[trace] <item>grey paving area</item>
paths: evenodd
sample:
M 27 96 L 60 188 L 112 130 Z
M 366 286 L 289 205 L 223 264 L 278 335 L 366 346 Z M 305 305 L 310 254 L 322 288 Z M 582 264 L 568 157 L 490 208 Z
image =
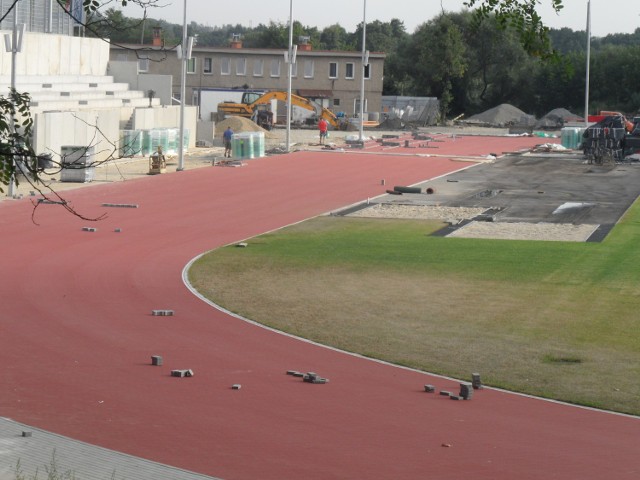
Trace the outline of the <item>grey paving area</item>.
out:
M 0 417 L 0 480 L 16 480 L 16 465 L 19 460 L 24 480 L 31 480 L 38 473 L 38 479 L 113 480 L 217 480 L 212 477 L 206 476 L 145 460 L 114 451 L 91 445 L 25 425 Z M 52 460 L 57 470 L 58 476 L 48 476 L 47 469 L 52 472 Z
M 494 222 L 510 222 L 580 224 L 591 224 L 600 225 L 600 230 L 593 235 L 596 240 L 601 240 L 627 210 L 640 194 L 640 165 L 636 162 L 605 166 L 587 164 L 581 154 L 529 154 L 507 156 L 492 163 L 482 164 L 454 174 L 423 184 L 424 188 L 430 187 L 436 192 L 431 195 L 419 194 L 389 195 L 376 200 L 381 203 L 416 204 L 458 207 L 485 207 Z

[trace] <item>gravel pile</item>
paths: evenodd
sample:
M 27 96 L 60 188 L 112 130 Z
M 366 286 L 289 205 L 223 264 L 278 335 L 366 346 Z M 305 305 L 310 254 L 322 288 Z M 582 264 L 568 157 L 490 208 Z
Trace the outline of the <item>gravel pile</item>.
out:
M 449 207 L 439 206 L 406 205 L 384 204 L 376 204 L 348 215 L 352 217 L 380 218 L 417 219 L 430 220 L 428 219 L 442 220 L 455 225 L 465 219 L 471 219 L 484 212 L 487 209 L 481 208 Z
M 536 121 L 535 117 L 527 114 L 516 107 L 509 104 L 502 104 L 498 106 L 481 113 L 468 118 L 464 123 L 486 125 L 496 127 L 523 126 L 533 126 Z
M 558 108 L 549 112 L 537 121 L 534 128 L 545 129 L 558 129 L 563 127 L 566 122 L 582 122 L 583 118 L 563 108 Z

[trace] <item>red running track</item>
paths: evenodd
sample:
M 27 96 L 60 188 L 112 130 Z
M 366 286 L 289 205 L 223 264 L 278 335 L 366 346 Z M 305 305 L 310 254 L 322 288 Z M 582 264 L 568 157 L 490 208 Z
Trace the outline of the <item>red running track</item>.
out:
M 465 403 L 422 392 L 425 383 L 457 392 L 458 383 L 362 359 L 274 333 L 218 312 L 191 294 L 181 281 L 181 270 L 190 259 L 203 251 L 380 194 L 380 180 L 407 185 L 467 166 L 447 159 L 346 154 L 300 153 L 252 161 L 246 168 L 207 168 L 64 192 L 77 208 L 86 214 L 103 213 L 102 203 L 139 203 L 138 209 L 108 209 L 108 218 L 96 224 L 97 233 L 81 231 L 88 224 L 51 205 L 42 205 L 37 215 L 40 227 L 30 223 L 31 205 L 25 201 L 0 203 L 2 258 L 0 344 L 0 415 L 80 440 L 193 471 L 228 479 L 398 479 L 470 477 L 478 479 L 637 479 L 640 475 L 640 422 L 635 418 L 597 412 L 485 389 Z M 328 385 L 310 385 L 284 373 L 291 369 L 316 372 L 331 379 Z M 194 369 L 194 378 L 171 378 L 170 369 Z M 150 316 L 153 309 L 175 309 L 174 317 Z M 162 355 L 164 366 L 150 366 L 150 355 Z M 231 384 L 242 384 L 241 390 L 231 390 Z
M 430 141 L 422 140 L 414 140 L 411 134 L 405 133 L 396 138 L 380 139 L 386 142 L 399 143 L 399 146 L 384 146 L 380 143 L 372 140 L 365 143 L 364 150 L 368 153 L 381 153 L 399 155 L 422 155 L 439 156 L 444 155 L 467 156 L 476 156 L 485 157 L 492 154 L 499 156 L 505 153 L 511 153 L 530 148 L 538 144 L 551 143 L 558 143 L 557 139 L 549 138 L 527 137 L 514 136 L 510 137 L 492 137 L 465 135 L 456 135 L 438 134 L 428 135 L 434 140 Z M 405 140 L 409 140 L 409 147 L 405 147 Z

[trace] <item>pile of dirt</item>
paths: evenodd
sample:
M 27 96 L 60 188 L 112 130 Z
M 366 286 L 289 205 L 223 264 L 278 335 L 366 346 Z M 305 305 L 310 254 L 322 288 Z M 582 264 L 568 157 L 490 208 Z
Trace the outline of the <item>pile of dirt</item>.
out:
M 525 127 L 533 127 L 536 121 L 535 117 L 525 113 L 516 107 L 509 104 L 502 104 L 498 106 L 481 113 L 473 116 L 460 123 L 463 123 L 495 127 L 501 127 L 501 128 L 514 126 Z
M 563 108 L 558 108 L 551 111 L 537 121 L 534 128 L 541 129 L 560 129 L 568 122 L 583 122 L 583 118 L 574 114 L 568 110 Z
M 259 126 L 250 119 L 243 117 L 235 116 L 231 116 L 220 122 L 216 123 L 215 128 L 215 138 L 221 138 L 227 127 L 231 127 L 234 133 L 251 132 L 262 132 L 265 134 L 265 138 L 273 138 L 270 132 Z

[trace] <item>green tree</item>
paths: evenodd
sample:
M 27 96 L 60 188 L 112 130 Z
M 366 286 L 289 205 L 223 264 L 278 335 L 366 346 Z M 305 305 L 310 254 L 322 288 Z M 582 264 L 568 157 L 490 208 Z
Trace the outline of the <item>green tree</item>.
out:
M 355 49 L 355 43 L 354 34 L 349 34 L 344 27 L 336 23 L 336 24 L 326 27 L 320 32 L 320 39 L 319 48 L 327 50 L 337 50 L 346 51 Z
M 478 112 L 502 103 L 504 98 L 513 97 L 521 87 L 524 65 L 530 66 L 527 56 L 513 29 L 501 29 L 496 26 L 497 20 L 493 15 L 477 27 L 472 27 L 473 21 L 472 14 L 468 12 L 463 12 L 458 14 L 451 14 L 452 19 L 463 33 L 464 37 L 467 68 L 463 76 L 454 83 L 454 101 L 452 105 L 454 112 L 470 114 Z
M 243 39 L 243 45 L 252 48 L 258 47 L 263 48 L 284 48 L 288 45 L 289 31 L 288 25 L 283 23 L 270 22 L 268 25 L 260 24 L 254 29 L 245 33 Z M 294 22 L 294 32 L 296 29 L 296 23 L 299 31 L 300 25 L 298 22 Z
M 586 31 L 574 31 L 567 27 L 559 29 L 551 29 L 549 33 L 553 47 L 558 53 L 562 55 L 574 52 L 585 52 L 587 44 L 587 36 Z
M 469 7 L 475 7 L 474 16 L 476 25 L 480 24 L 492 14 L 494 14 L 500 28 L 505 29 L 509 27 L 515 29 L 525 50 L 530 54 L 544 58 L 557 58 L 557 53 L 553 50 L 549 34 L 549 28 L 545 26 L 537 10 L 540 0 L 467 0 L 464 4 Z M 563 0 L 549 0 L 553 9 L 558 13 L 563 7 Z
M 466 47 L 461 30 L 452 20 L 451 16 L 447 14 L 442 14 L 438 17 L 420 26 L 413 35 L 408 57 L 412 62 L 406 69 L 413 78 L 413 90 L 416 95 L 431 96 L 439 97 L 440 101 L 442 120 L 446 118 L 453 100 L 453 83 L 463 76 L 467 68 Z
M 395 52 L 400 41 L 407 35 L 406 30 L 402 21 L 397 19 L 393 19 L 389 22 L 382 22 L 378 20 L 367 24 L 366 35 L 366 49 L 371 51 L 380 52 Z M 362 23 L 360 23 L 354 33 L 356 41 L 355 49 L 362 50 Z
M 7 96 L 0 96 L 0 192 L 4 192 L 2 186 L 8 185 L 14 176 L 16 162 L 20 165 L 21 169 L 30 168 L 33 162 L 24 162 L 30 158 L 35 160 L 30 143 L 33 123 L 29 110 L 30 98 L 28 94 L 21 94 L 13 88 Z

